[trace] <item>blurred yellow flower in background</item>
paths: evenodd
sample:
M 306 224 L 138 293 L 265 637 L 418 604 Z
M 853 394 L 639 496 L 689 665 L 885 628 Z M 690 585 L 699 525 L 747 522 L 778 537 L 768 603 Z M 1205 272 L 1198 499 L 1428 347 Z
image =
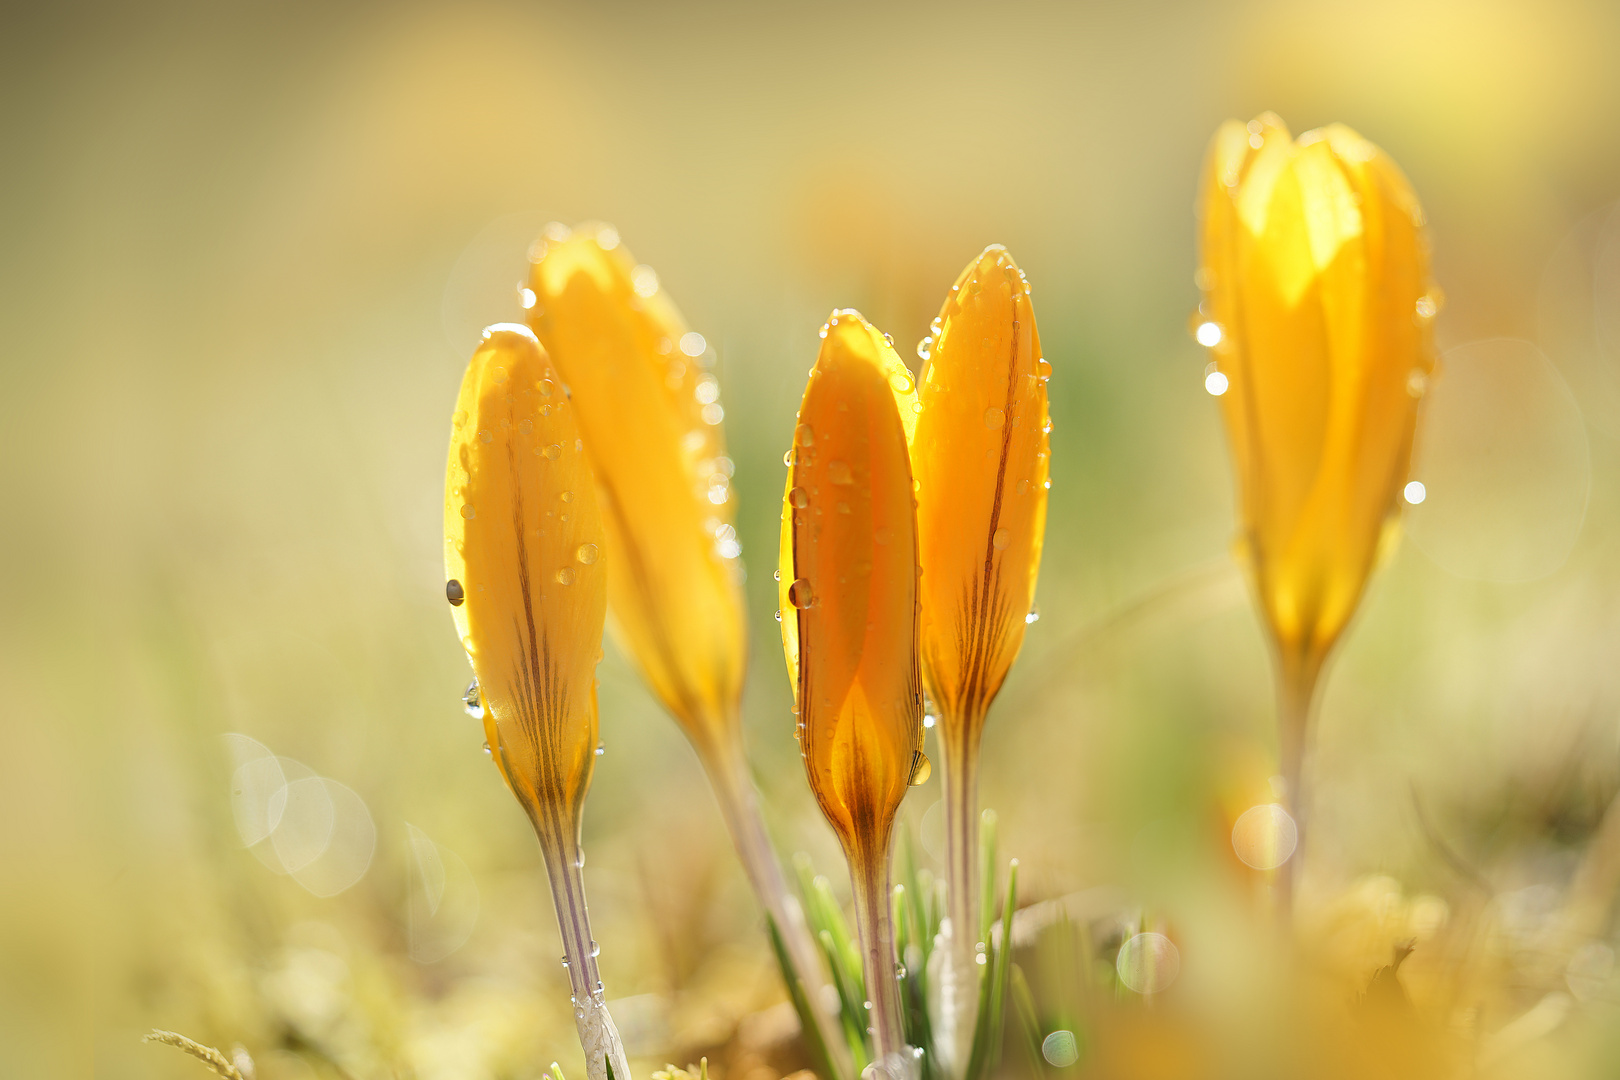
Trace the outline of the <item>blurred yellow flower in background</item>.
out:
M 849 862 L 876 1059 L 906 1076 L 913 1066 L 904 1045 L 890 916 L 889 857 L 895 815 L 914 777 L 924 767 L 918 639 L 918 572 L 916 522 L 907 435 L 915 397 L 911 376 L 883 335 L 852 310 L 833 312 L 799 410 L 784 503 L 780 576 L 782 628 L 799 715 L 798 735 L 810 785 Z
M 1379 551 L 1397 517 L 1411 455 L 1419 405 L 1435 365 L 1430 329 L 1438 298 L 1430 282 L 1423 213 L 1403 174 L 1380 149 L 1340 124 L 1292 138 L 1277 116 L 1267 114 L 1247 124 L 1229 120 L 1215 135 L 1206 162 L 1200 201 L 1202 305 L 1197 335 L 1214 354 L 1207 387 L 1221 398 L 1239 491 L 1239 548 L 1277 652 L 1281 754 L 1288 799 L 1297 818 L 1303 810 L 1300 774 L 1310 704 L 1322 665 L 1356 608 Z
M 485 730 L 495 761 L 534 825 L 550 879 L 575 1005 L 576 1023 L 592 1080 L 605 1080 L 607 1058 L 616 1077 L 630 1077 L 617 1033 L 606 1008 L 586 911 L 580 839 L 584 798 L 593 772 L 598 733 L 595 668 L 600 658 L 607 588 L 601 554 L 605 536 L 577 424 L 560 380 L 531 331 L 520 324 L 491 326 L 466 371 L 454 415 L 445 491 L 446 592 L 461 640 L 477 677 Z

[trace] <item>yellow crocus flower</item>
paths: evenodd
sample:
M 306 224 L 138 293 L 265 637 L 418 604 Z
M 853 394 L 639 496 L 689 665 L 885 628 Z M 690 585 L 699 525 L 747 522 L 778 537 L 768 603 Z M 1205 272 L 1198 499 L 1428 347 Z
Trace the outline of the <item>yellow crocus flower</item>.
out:
M 1292 140 L 1279 118 L 1268 113 L 1246 125 L 1230 120 L 1215 134 L 1205 167 L 1200 204 L 1202 242 L 1200 340 L 1212 346 L 1213 364 L 1207 387 L 1220 395 L 1236 473 L 1240 511 L 1239 547 L 1275 647 L 1279 678 L 1281 758 L 1295 817 L 1303 810 L 1300 772 L 1311 700 L 1323 664 L 1356 608 L 1380 549 L 1398 519 L 1399 495 L 1406 481 L 1420 401 L 1434 367 L 1431 326 L 1437 305 L 1429 277 L 1424 215 L 1405 177 L 1387 155 L 1347 127 L 1335 124 Z
M 784 641 L 797 704 L 800 744 L 810 785 L 849 862 L 877 1060 L 895 1076 L 908 1076 L 913 1066 L 904 1044 L 890 920 L 889 852 L 895 815 L 913 777 L 924 767 L 918 646 L 918 569 L 915 508 L 907 441 L 916 402 L 911 376 L 882 335 L 853 310 L 833 312 L 799 410 L 784 506 L 780 575 Z
M 591 1080 L 605 1080 L 609 1061 L 615 1078 L 629 1078 L 620 1041 L 606 1009 L 586 910 L 580 839 L 583 804 L 593 771 L 598 727 L 595 674 L 606 611 L 605 534 L 575 416 L 560 379 L 533 334 L 522 324 L 500 324 L 488 329 L 465 374 L 455 412 L 447 470 L 445 511 L 447 594 L 459 635 L 474 670 L 488 745 L 499 769 L 530 818 L 542 848 L 560 926 L 581 1042 Z
M 921 643 L 923 682 L 937 710 L 944 779 L 950 933 L 949 970 L 940 981 L 940 1028 L 936 1042 L 948 1068 L 967 1053 L 977 1006 L 976 946 L 979 934 L 977 759 L 986 714 L 1019 651 L 1032 604 L 1044 536 L 1049 465 L 1047 388 L 1050 366 L 1042 357 L 1027 282 L 1005 248 L 995 244 L 973 260 L 958 277 L 920 350 L 927 360 L 918 394 L 921 408 L 910 453 L 917 482 L 919 550 L 925 572 L 921 580 Z
M 846 1046 L 825 1004 L 832 998 L 823 960 L 787 887 L 766 832 L 745 757 L 739 706 L 747 660 L 747 631 L 730 483 L 733 465 L 725 453 L 718 379 L 708 370 L 712 353 L 701 336 L 690 331 L 650 267 L 637 264 L 612 227 L 595 223 L 571 230 L 553 223 L 531 249 L 529 321 L 567 382 L 601 499 L 610 560 L 607 585 L 613 635 L 690 739 L 708 776 L 743 866 L 797 971 L 835 1071 L 850 1072 Z

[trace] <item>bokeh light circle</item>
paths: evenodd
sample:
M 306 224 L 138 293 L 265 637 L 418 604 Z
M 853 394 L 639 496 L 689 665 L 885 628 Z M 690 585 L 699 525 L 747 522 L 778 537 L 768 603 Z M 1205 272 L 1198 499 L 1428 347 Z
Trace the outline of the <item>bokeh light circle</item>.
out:
M 1162 992 L 1172 984 L 1178 975 L 1180 966 L 1179 950 L 1167 936 L 1156 932 L 1144 932 L 1132 936 L 1122 944 L 1116 958 L 1116 970 L 1121 982 L 1132 991 L 1145 995 Z

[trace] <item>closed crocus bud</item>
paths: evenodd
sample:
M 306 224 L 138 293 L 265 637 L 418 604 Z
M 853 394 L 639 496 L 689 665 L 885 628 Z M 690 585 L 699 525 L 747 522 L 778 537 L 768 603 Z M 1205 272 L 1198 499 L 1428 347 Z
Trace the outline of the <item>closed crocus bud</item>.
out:
M 1045 527 L 1049 463 L 1047 389 L 1050 366 L 1042 357 L 1027 283 L 1004 247 L 987 248 L 959 276 L 921 349 L 927 360 L 919 391 L 920 412 L 910 450 L 917 488 L 919 552 L 926 571 L 921 580 L 921 645 L 923 682 L 936 708 L 944 774 L 951 965 L 939 985 L 939 1048 L 948 1069 L 965 1060 L 977 1007 L 976 940 L 979 932 L 977 757 L 987 712 L 1020 649 L 1033 599 Z
M 784 505 L 780 572 L 784 641 L 796 695 L 801 749 L 811 789 L 841 844 L 850 868 L 877 1059 L 898 1076 L 912 1069 L 904 1045 L 890 921 L 889 852 L 895 815 L 912 779 L 925 768 L 918 655 L 916 518 L 907 440 L 915 399 L 911 377 L 883 336 L 854 311 L 833 312 L 798 414 Z
M 616 1030 L 605 1008 L 585 903 L 580 836 L 584 798 L 591 779 L 598 736 L 595 678 L 606 608 L 603 526 L 572 408 L 546 355 L 527 326 L 505 323 L 488 329 L 464 376 L 454 418 L 446 481 L 446 590 L 460 637 L 474 670 L 489 748 L 504 777 L 532 821 L 544 855 L 562 935 L 578 1030 L 592 1080 L 629 1075 Z
M 1269 113 L 1246 125 L 1233 121 L 1219 129 L 1209 151 L 1200 203 L 1202 240 L 1200 341 L 1212 347 L 1213 363 L 1205 386 L 1221 397 L 1238 485 L 1241 550 L 1276 650 L 1280 689 L 1281 751 L 1290 807 L 1298 817 L 1303 804 L 1300 770 L 1310 705 L 1323 663 L 1355 610 L 1383 542 L 1391 535 L 1408 469 L 1421 396 L 1435 365 L 1430 328 L 1435 311 L 1422 209 L 1401 171 L 1382 151 L 1343 125 L 1333 125 L 1292 140 L 1279 119 Z
M 650 267 L 637 264 L 610 225 L 586 225 L 573 230 L 553 223 L 533 246 L 528 319 L 566 381 L 600 496 L 610 558 L 607 583 L 612 633 L 696 748 L 749 879 L 796 970 L 787 977 L 802 979 L 833 1070 L 846 1075 L 852 1067 L 832 1013 L 821 1006 L 833 999 L 823 961 L 771 849 L 745 758 L 740 719 L 747 632 L 730 483 L 733 465 L 725 453 L 718 380 L 708 369 L 713 354 L 700 334 L 689 331 Z

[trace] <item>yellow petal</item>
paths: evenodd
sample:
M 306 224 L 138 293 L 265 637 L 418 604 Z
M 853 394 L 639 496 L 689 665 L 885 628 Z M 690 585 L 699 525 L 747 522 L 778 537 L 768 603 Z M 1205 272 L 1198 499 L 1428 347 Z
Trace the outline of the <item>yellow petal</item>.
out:
M 1318 666 L 1342 631 L 1360 598 L 1407 474 L 1422 388 L 1434 367 L 1428 261 L 1422 211 L 1400 170 L 1378 148 L 1340 124 L 1290 140 L 1275 118 L 1261 118 L 1244 128 L 1230 122 L 1217 133 L 1209 152 L 1200 204 L 1205 315 L 1222 328 L 1213 358 L 1229 382 L 1221 400 L 1239 484 L 1242 544 L 1270 627 L 1288 663 Z
M 917 652 L 917 558 L 912 482 L 904 417 L 913 399 L 909 375 L 885 339 L 856 312 L 838 310 L 832 317 L 798 415 L 784 516 L 782 571 L 784 637 L 797 670 L 796 698 L 801 722 L 801 746 L 812 791 L 851 858 L 871 858 L 886 851 L 893 818 L 920 758 L 922 739 L 920 685 Z
M 567 236 L 554 233 L 536 242 L 531 281 L 536 300 L 529 319 L 568 385 L 599 488 L 612 560 L 608 580 L 612 632 L 666 707 L 700 745 L 731 744 L 746 661 L 746 623 L 740 588 L 730 489 L 731 462 L 724 450 L 718 383 L 706 367 L 706 349 L 698 335 L 690 334 L 650 268 L 638 266 L 611 229 L 584 225 Z
M 1047 364 L 1042 358 L 1028 287 L 1007 251 L 998 245 L 987 249 L 963 271 L 940 312 L 937 335 L 920 388 L 921 411 L 912 445 L 912 462 L 918 485 L 919 551 L 925 571 L 921 584 L 923 678 L 950 736 L 964 726 L 972 740 L 1020 648 L 1033 597 L 1044 534 L 1048 468 Z
M 600 555 L 605 538 L 573 410 L 544 351 L 526 326 L 505 324 L 488 329 L 465 374 L 454 417 L 446 480 L 445 526 L 447 587 L 457 628 L 482 690 L 487 737 L 501 771 L 530 814 L 575 821 L 592 773 L 598 726 L 594 681 L 606 608 L 606 566 Z

